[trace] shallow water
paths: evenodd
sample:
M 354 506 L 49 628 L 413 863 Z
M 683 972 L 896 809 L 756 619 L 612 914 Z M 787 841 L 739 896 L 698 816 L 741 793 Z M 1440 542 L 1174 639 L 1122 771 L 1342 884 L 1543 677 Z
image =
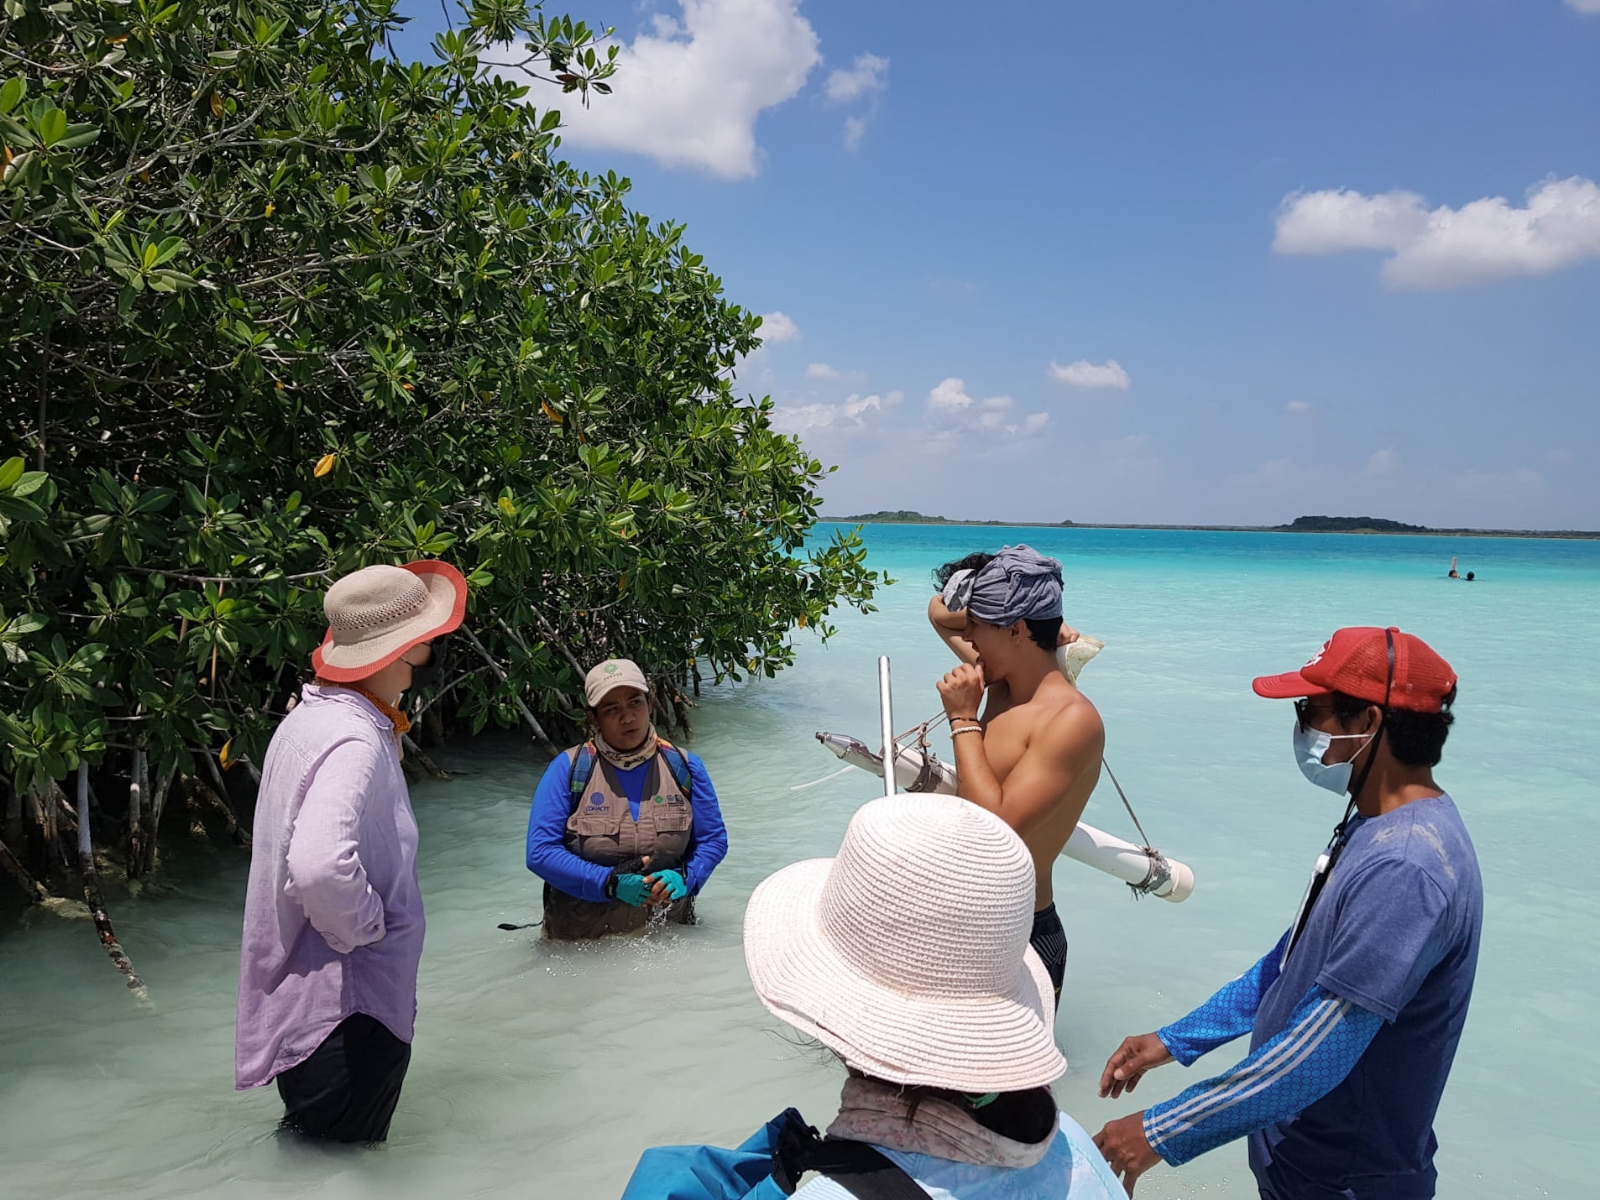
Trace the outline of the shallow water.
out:
M 1588 863 L 1600 832 L 1593 720 L 1600 698 L 1600 543 L 875 526 L 868 531 L 874 562 L 897 575 L 875 615 L 842 617 L 840 636 L 825 648 L 803 638 L 799 665 L 778 677 L 720 690 L 701 704 L 694 747 L 710 765 L 734 848 L 700 900 L 701 926 L 594 947 L 557 947 L 495 925 L 538 918 L 538 884 L 520 864 L 527 798 L 543 762 L 518 740 L 483 742 L 439 755 L 472 777 L 415 788 L 429 926 L 413 1065 L 387 1147 L 371 1152 L 309 1146 L 275 1136 L 276 1092 L 232 1092 L 233 991 L 246 862 L 228 848 L 175 853 L 163 886 L 113 908 L 120 935 L 151 988 L 147 1006 L 134 1003 L 84 923 L 37 912 L 0 926 L 0 1132 L 7 1195 L 51 1197 L 615 1197 L 644 1146 L 681 1140 L 733 1143 L 789 1103 L 820 1124 L 832 1114 L 839 1072 L 785 1041 L 748 988 L 738 941 L 744 900 L 777 865 L 834 851 L 850 814 L 878 785 L 859 771 L 795 792 L 840 766 L 810 739 L 819 728 L 871 736 L 877 725 L 873 655 L 893 655 L 899 727 L 938 711 L 932 683 L 949 664 L 923 621 L 929 567 L 967 550 L 1025 539 L 1066 563 L 1069 620 L 1109 644 L 1081 681 L 1106 718 L 1109 757 L 1158 845 L 1195 868 L 1199 889 L 1185 905 L 1133 900 L 1123 887 L 1072 862 L 1057 863 L 1056 892 L 1072 945 L 1058 1034 L 1074 1068 L 1057 1090 L 1063 1105 L 1091 1130 L 1134 1106 L 1093 1097 L 1100 1066 L 1121 1037 L 1170 1021 L 1266 951 L 1287 921 L 1339 803 L 1301 781 L 1290 760 L 1288 709 L 1251 696 L 1250 676 L 1299 664 L 1336 625 L 1392 622 L 1429 638 L 1463 677 L 1459 716 L 1441 773 L 1478 842 L 1487 892 L 1487 921 L 1475 1004 L 1438 1123 L 1442 1197 L 1575 1197 L 1592 1191 L 1594 1113 L 1600 1112 L 1600 1045 L 1584 1023 L 1600 985 L 1600 885 Z M 1254 1197 L 1241 1146 L 1228 1146 L 1176 1172 L 1157 1167 L 1139 1186 L 1140 1197 Z M 1226 1047 L 1189 1072 L 1171 1066 L 1148 1078 L 1137 1099 L 1152 1102 L 1235 1060 Z M 1108 785 L 1092 799 L 1087 819 L 1113 832 L 1132 833 Z M 1441 578 L 1453 552 L 1481 577 L 1469 586 Z

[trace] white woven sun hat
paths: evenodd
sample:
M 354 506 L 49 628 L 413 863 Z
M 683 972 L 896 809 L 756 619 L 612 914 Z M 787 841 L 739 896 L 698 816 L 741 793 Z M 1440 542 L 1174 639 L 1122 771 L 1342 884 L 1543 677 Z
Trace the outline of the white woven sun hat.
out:
M 457 629 L 464 618 L 468 584 L 455 566 L 436 560 L 423 560 L 399 566 L 376 565 L 363 568 L 335 582 L 324 596 L 324 610 L 330 625 L 323 643 L 313 653 L 313 664 L 319 676 L 334 682 L 349 683 L 365 678 L 396 660 L 410 648 Z
M 837 858 L 802 861 L 771 875 L 753 892 L 743 928 L 747 967 L 757 994 L 772 1014 L 838 1052 L 849 1066 L 888 1082 L 979 1092 L 1020 1090 L 1050 1083 L 1068 1066 L 1053 1039 L 1053 989 L 1041 960 L 1028 944 L 1034 911 L 1035 877 L 1032 859 L 1020 838 L 1000 818 L 959 797 L 921 794 L 886 797 L 863 806 L 852 819 Z

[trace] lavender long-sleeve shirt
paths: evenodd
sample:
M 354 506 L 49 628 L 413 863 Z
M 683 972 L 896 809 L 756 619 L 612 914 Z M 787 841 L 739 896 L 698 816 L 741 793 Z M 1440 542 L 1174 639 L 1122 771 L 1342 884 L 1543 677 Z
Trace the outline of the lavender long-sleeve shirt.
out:
M 390 720 L 366 699 L 347 689 L 306 685 L 303 698 L 275 732 L 266 755 L 254 824 L 253 852 L 244 923 L 237 1010 L 236 1088 L 258 1087 L 307 1058 L 341 1020 L 358 1012 L 373 1016 L 404 1042 L 412 1041 L 416 1008 L 416 983 L 424 935 L 424 914 L 417 873 L 418 834 Z

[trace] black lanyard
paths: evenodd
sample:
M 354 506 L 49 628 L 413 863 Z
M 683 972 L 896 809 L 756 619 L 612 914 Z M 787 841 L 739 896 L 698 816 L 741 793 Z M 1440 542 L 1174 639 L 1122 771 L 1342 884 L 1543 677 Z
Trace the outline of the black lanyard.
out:
M 1293 923 L 1290 935 L 1280 960 L 1280 971 L 1286 966 L 1290 954 L 1302 935 L 1311 915 L 1312 909 L 1323 890 L 1332 871 L 1348 840 L 1348 825 L 1355 804 L 1352 797 L 1344 817 L 1336 827 L 1328 845 L 1318 859 Z

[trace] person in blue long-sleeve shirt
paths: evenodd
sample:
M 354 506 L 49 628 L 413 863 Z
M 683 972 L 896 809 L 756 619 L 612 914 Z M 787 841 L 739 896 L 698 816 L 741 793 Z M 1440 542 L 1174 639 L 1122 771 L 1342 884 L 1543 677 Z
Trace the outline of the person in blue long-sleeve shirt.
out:
M 590 742 L 559 755 L 546 770 L 534 794 L 527 833 L 526 866 L 544 880 L 544 933 L 553 938 L 588 938 L 643 928 L 653 917 L 662 922 L 694 924 L 694 899 L 727 851 L 727 834 L 713 786 L 703 761 L 658 737 L 651 723 L 648 685 L 642 670 L 629 660 L 609 659 L 589 671 L 584 690 L 595 735 Z
M 1127 1038 L 1106 1064 L 1099 1093 L 1113 1098 L 1133 1089 L 1148 1070 L 1175 1059 L 1186 1067 L 1214 1048 L 1249 1034 L 1250 1053 L 1234 1067 L 1145 1110 L 1108 1123 L 1094 1139 L 1130 1191 L 1141 1173 L 1162 1161 L 1175 1166 L 1234 1139 L 1248 1138 L 1249 1162 L 1263 1200 L 1429 1200 L 1436 1192 L 1434 1119 L 1464 1025 L 1474 981 L 1482 918 L 1482 882 L 1474 849 L 1454 802 L 1432 779 L 1450 726 L 1457 680 L 1449 665 L 1420 639 L 1391 628 L 1341 629 L 1303 669 L 1254 681 L 1258 695 L 1296 699 L 1295 754 L 1308 780 L 1350 800 L 1292 926 L 1266 956 L 1188 1015 L 1154 1033 Z

